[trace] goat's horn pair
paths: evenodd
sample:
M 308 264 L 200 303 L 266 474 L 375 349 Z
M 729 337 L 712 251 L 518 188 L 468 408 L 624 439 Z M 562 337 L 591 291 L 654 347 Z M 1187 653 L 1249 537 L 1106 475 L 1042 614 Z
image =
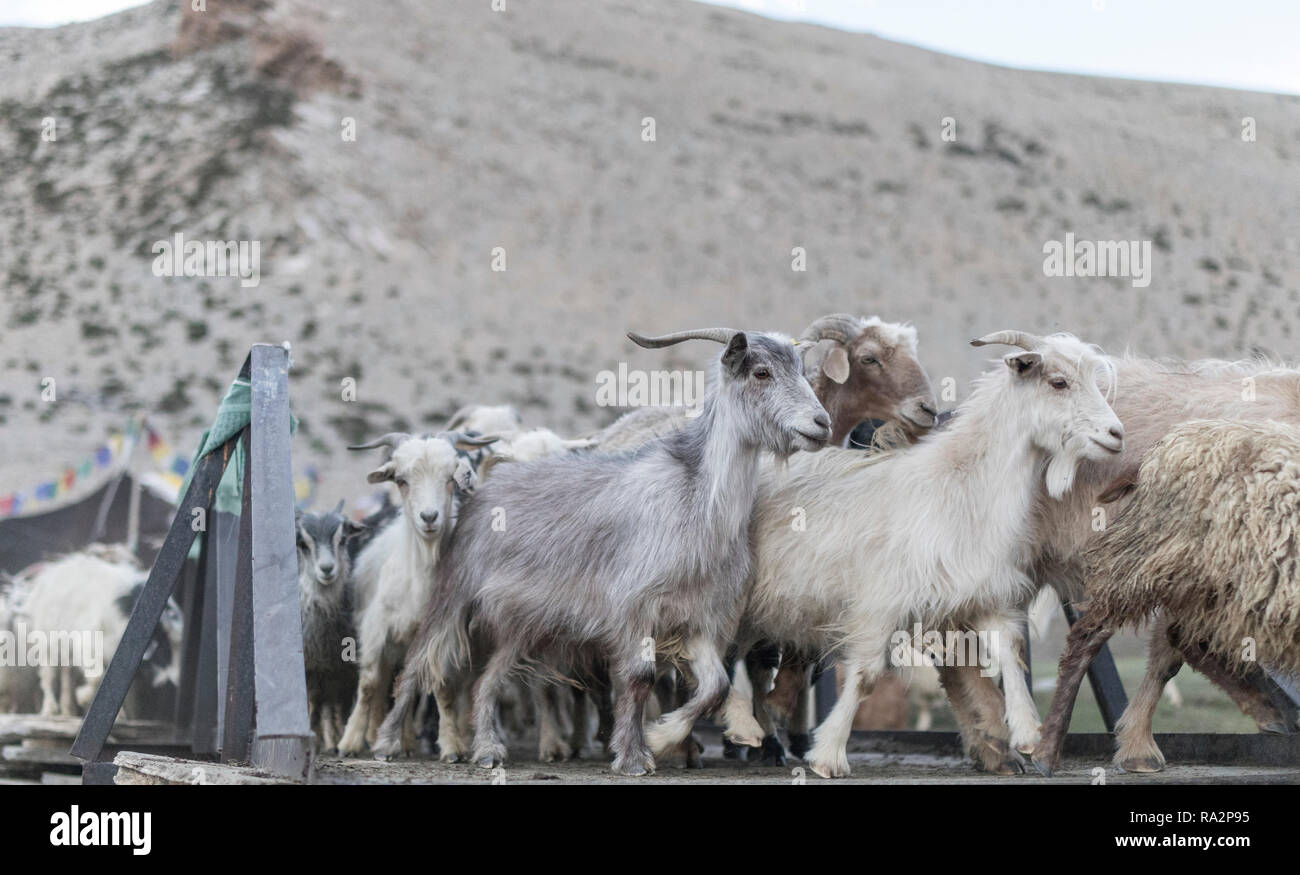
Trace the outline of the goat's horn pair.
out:
M 395 448 L 403 441 L 411 436 L 407 433 L 393 432 L 384 435 L 372 441 L 363 444 L 347 446 L 349 450 L 363 450 L 384 447 Z
M 1019 347 L 1029 351 L 1034 351 L 1042 345 L 1042 339 L 1036 335 L 1026 332 L 1015 330 L 1004 330 L 988 334 L 981 338 L 971 341 L 972 346 L 980 346 L 992 344 L 1002 344 Z
M 632 332 L 627 333 L 628 338 L 643 348 L 660 348 L 676 344 L 691 339 L 700 339 L 711 340 L 727 345 L 738 332 L 734 329 L 720 328 L 688 330 L 655 337 L 648 337 Z
M 817 319 L 807 327 L 801 336 L 800 340 L 816 343 L 823 340 L 833 340 L 846 346 L 862 331 L 862 318 L 846 313 L 837 313 L 824 316 Z

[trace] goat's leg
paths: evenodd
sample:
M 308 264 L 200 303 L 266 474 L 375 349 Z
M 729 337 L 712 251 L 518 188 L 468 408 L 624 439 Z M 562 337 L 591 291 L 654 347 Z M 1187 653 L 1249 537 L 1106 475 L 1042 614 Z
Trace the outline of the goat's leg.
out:
M 464 723 L 463 719 L 464 705 L 462 690 L 466 685 L 461 679 L 444 679 L 434 680 L 432 692 L 438 711 L 438 726 L 437 745 L 440 761 L 450 763 L 462 762 L 468 759 L 469 751 L 468 737 L 464 730 Z
M 59 713 L 66 715 L 74 715 L 78 713 L 77 708 L 72 667 L 68 665 L 61 665 L 59 669 L 60 688 L 59 693 Z
M 884 641 L 864 647 L 855 647 L 844 663 L 846 670 L 845 683 L 835 704 L 826 718 L 815 730 L 813 746 L 806 760 L 810 769 L 823 778 L 847 777 L 851 771 L 847 758 L 847 744 L 860 703 L 871 691 L 877 679 L 886 670 Z
M 570 736 L 569 743 L 572 759 L 580 759 L 584 757 L 590 740 L 590 724 L 591 702 L 588 692 L 584 689 L 575 687 L 571 691 L 572 700 L 571 705 L 571 714 L 572 730 Z
M 652 752 L 659 755 L 685 739 L 690 733 L 696 720 L 720 708 L 727 698 L 729 685 L 721 650 L 711 641 L 704 637 L 697 637 L 688 642 L 685 650 L 691 674 L 695 681 L 695 687 L 684 705 L 662 716 L 647 727 L 646 740 Z M 752 727 L 740 727 L 752 737 L 761 731 L 751 715 L 746 715 Z M 729 726 L 723 731 L 733 735 L 737 730 Z
M 346 725 L 343 736 L 339 743 L 339 755 L 345 757 L 357 756 L 363 752 L 371 732 L 369 724 L 377 705 L 381 712 L 381 717 L 387 694 L 386 673 L 375 657 L 366 655 L 375 653 L 375 648 L 363 647 L 357 698 Z
M 337 706 L 333 700 L 327 700 L 317 708 L 318 731 L 321 742 L 321 749 L 324 753 L 336 749 L 338 739 L 335 732 L 336 726 L 336 719 L 335 715 Z
M 375 744 L 379 728 L 383 721 L 388 709 L 388 701 L 395 677 L 397 666 L 386 660 L 381 659 L 376 684 L 376 692 L 371 699 L 371 708 L 368 718 L 365 737 L 366 744 L 372 748 Z M 403 738 L 405 743 L 411 736 L 409 725 L 404 722 Z
M 992 678 L 984 674 L 978 665 L 951 666 L 936 665 L 939 678 L 959 727 L 965 749 L 980 770 L 993 774 L 1008 775 L 1024 772 L 1023 758 L 1009 745 L 1009 732 L 1004 718 L 1005 702 Z
M 40 716 L 53 716 L 59 714 L 59 702 L 58 685 L 59 667 L 42 664 L 38 668 L 40 687 L 42 694 L 42 702 L 40 710 Z
M 474 736 L 473 755 L 476 762 L 481 768 L 493 768 L 505 762 L 507 751 L 506 746 L 499 733 L 497 717 L 499 700 L 518 662 L 518 650 L 511 646 L 504 646 L 495 651 L 488 660 L 482 674 L 475 685 L 473 698 Z
M 609 746 L 614 753 L 613 771 L 627 776 L 639 776 L 652 773 L 655 769 L 654 757 L 646 744 L 643 726 L 645 705 L 655 683 L 655 666 L 639 657 L 638 653 L 624 659 L 615 669 L 614 725 Z
M 789 753 L 801 759 L 805 758 L 812 745 L 811 706 L 811 693 L 815 666 L 812 661 L 794 654 L 788 661 L 784 659 L 777 672 L 773 689 L 765 698 L 765 706 L 774 719 L 785 724 L 789 742 Z
M 537 718 L 539 737 L 539 761 L 547 763 L 564 761 L 570 758 L 572 751 L 565 739 L 559 716 L 559 689 L 555 682 L 545 679 L 537 679 L 530 686 L 530 693 L 532 697 Z
M 991 640 L 992 650 L 1001 672 L 1005 703 L 1005 718 L 1010 734 L 1010 745 L 1021 754 L 1032 753 L 1040 737 L 1040 723 L 1039 716 L 1024 674 L 1024 640 L 1019 619 L 996 616 L 976 625 L 977 629 L 986 629 Z
M 1085 613 L 1072 627 L 1068 636 L 1066 649 L 1061 658 L 1057 684 L 1047 719 L 1043 724 L 1041 738 L 1033 753 L 1032 762 L 1044 776 L 1050 777 L 1059 765 L 1064 736 L 1068 727 L 1078 690 L 1092 660 L 1113 634 L 1114 629 L 1103 625 Z
M 754 717 L 753 689 L 743 660 L 737 660 L 735 673 L 721 708 L 721 714 L 724 726 L 723 735 L 725 741 L 729 741 L 734 745 L 740 745 L 757 748 L 762 746 L 763 728 Z M 754 643 L 749 641 L 738 641 L 736 652 L 747 653 Z M 726 675 L 724 666 L 724 679 Z
M 780 650 L 774 645 L 765 645 L 751 650 L 746 657 L 746 668 L 752 684 L 755 717 L 763 731 L 761 764 L 771 766 L 782 766 L 786 765 L 785 750 L 776 734 L 776 726 L 767 703 L 780 659 Z
M 1183 657 L 1170 641 L 1167 628 L 1152 628 L 1146 672 L 1136 692 L 1116 724 L 1117 749 L 1113 764 L 1128 772 L 1147 773 L 1161 771 L 1165 766 L 1165 759 L 1154 739 L 1152 728 L 1152 720 L 1166 683 L 1176 675 L 1183 663 Z
M 695 679 L 691 673 L 688 666 L 683 666 L 676 676 L 672 684 L 672 701 L 674 709 L 680 709 L 688 703 L 692 692 L 696 685 Z M 702 756 L 704 747 L 692 730 L 677 747 L 682 756 L 685 767 L 689 769 L 698 769 L 704 767 Z

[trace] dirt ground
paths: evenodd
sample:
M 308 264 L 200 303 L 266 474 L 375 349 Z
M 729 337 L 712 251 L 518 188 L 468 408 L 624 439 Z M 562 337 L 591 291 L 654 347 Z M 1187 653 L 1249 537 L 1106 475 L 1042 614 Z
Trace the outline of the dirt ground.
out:
M 704 769 L 688 770 L 672 760 L 661 763 L 660 770 L 650 777 L 629 778 L 613 775 L 602 755 L 561 763 L 538 763 L 535 746 L 518 745 L 511 748 L 511 760 L 502 768 L 488 770 L 466 764 L 444 764 L 432 759 L 418 758 L 391 762 L 323 757 L 318 761 L 316 779 L 319 784 L 383 783 L 388 784 L 627 784 L 631 785 L 838 784 L 1019 784 L 1092 783 L 1097 779 L 1092 770 L 1104 765 L 1106 784 L 1300 784 L 1300 768 L 1171 764 L 1164 772 L 1153 775 L 1131 775 L 1100 761 L 1068 760 L 1053 779 L 1045 779 L 1033 772 L 1017 777 L 990 776 L 975 771 L 962 757 L 927 754 L 850 752 L 851 777 L 833 782 L 819 778 L 794 758 L 782 769 L 724 759 L 717 733 L 701 733 L 705 746 Z

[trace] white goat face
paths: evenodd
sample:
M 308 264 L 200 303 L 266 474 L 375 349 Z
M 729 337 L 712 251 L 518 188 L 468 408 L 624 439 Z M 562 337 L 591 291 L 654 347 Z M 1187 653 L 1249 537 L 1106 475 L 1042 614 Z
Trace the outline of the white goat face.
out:
M 477 475 L 467 453 L 457 449 L 451 440 L 442 435 L 428 437 L 413 437 L 403 441 L 394 449 L 390 460 L 367 477 L 371 483 L 390 481 L 397 486 L 407 521 L 417 535 L 429 542 L 435 542 L 454 525 L 461 498 L 473 490 L 477 481 Z
M 735 408 L 745 420 L 742 426 L 748 437 L 765 449 L 786 456 L 796 450 L 817 451 L 824 447 L 831 435 L 829 416 L 804 377 L 802 361 L 790 339 L 773 334 L 737 332 L 721 358 L 723 390 L 737 393 L 745 400 Z
M 1072 487 L 1078 464 L 1084 460 L 1110 459 L 1123 451 L 1124 434 L 1122 425 L 1103 394 L 1103 385 L 1108 392 L 1113 385 L 1114 369 L 1110 361 L 1090 346 L 1069 335 L 1051 335 L 1035 350 L 1008 354 L 1003 360 L 1017 377 L 1023 390 L 1033 392 L 1038 403 L 1031 406 L 1035 413 L 1031 427 L 1033 443 L 1050 455 L 1045 478 L 1048 491 L 1053 498 L 1061 498 Z

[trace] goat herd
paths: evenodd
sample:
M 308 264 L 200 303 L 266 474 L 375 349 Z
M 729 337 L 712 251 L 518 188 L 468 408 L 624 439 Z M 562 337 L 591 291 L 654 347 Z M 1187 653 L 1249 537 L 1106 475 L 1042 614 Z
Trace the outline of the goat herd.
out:
M 1119 626 L 1149 623 L 1152 632 L 1147 674 L 1119 724 L 1116 765 L 1140 773 L 1164 768 L 1150 723 L 1164 683 L 1186 662 L 1213 680 L 1266 732 L 1294 732 L 1298 716 L 1268 675 L 1300 671 L 1300 370 L 1267 361 L 1189 363 L 1107 355 L 1071 335 L 997 331 L 972 343 L 1011 347 L 942 424 L 911 326 L 840 314 L 818 318 L 795 342 L 778 334 L 717 328 L 630 339 L 651 349 L 699 338 L 722 345 L 700 407 L 638 409 L 587 439 L 565 440 L 544 428 L 525 429 L 510 407 L 466 407 L 435 435 L 389 434 L 354 449 L 385 449 L 368 482 L 394 484 L 401 501 L 358 523 L 335 511 L 298 517 L 298 544 L 305 659 L 313 725 L 323 748 L 390 759 L 432 742 L 442 760 L 495 767 L 506 758 L 506 716 L 535 713 L 542 760 L 576 756 L 589 745 L 592 722 L 619 775 L 646 775 L 668 754 L 701 765 L 694 722 L 715 714 L 728 743 L 761 748 L 765 762 L 785 762 L 777 727 L 784 723 L 791 752 L 824 778 L 849 775 L 846 747 L 860 701 L 898 662 L 898 638 L 920 632 L 975 764 L 1000 775 L 1023 771 L 1022 752 L 1047 776 L 1056 768 L 1076 691 L 1092 657 Z M 1022 672 L 1022 619 L 1031 600 L 1048 585 L 1083 611 L 1070 632 L 1051 709 L 1042 727 Z M 815 667 L 828 655 L 843 666 L 843 691 L 815 733 L 809 729 L 809 688 Z M 868 450 L 841 447 L 864 419 L 886 422 Z M 84 698 L 56 691 L 42 672 L 43 708 L 52 713 Z M 986 654 L 962 648 L 972 634 Z M 989 665 L 1004 667 L 1000 691 Z M 25 601 L 38 600 L 39 575 Z

